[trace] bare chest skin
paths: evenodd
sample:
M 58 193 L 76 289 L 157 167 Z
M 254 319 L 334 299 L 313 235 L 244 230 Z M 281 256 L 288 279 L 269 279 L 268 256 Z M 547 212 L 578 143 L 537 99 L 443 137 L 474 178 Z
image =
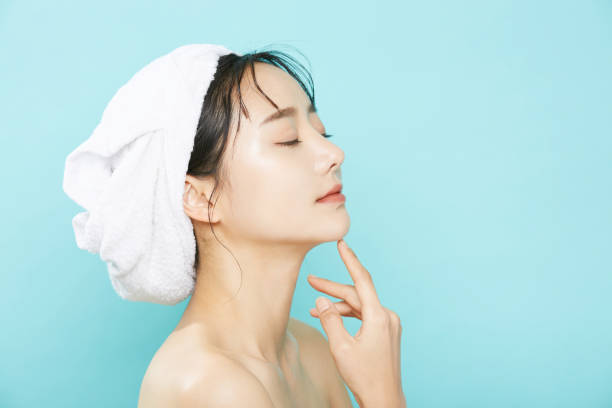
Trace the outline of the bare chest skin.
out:
M 330 408 L 325 398 L 324 390 L 319 389 L 311 379 L 311 373 L 307 372 L 302 363 L 298 343 L 292 335 L 292 341 L 288 344 L 286 354 L 281 362 L 280 367 L 262 360 L 246 357 L 241 357 L 237 360 L 260 381 L 266 389 L 275 406 L 279 408 Z
M 291 334 L 290 339 L 279 365 L 260 359 L 248 356 L 223 354 L 237 362 L 260 382 L 267 392 L 275 408 L 330 408 L 326 395 L 325 385 L 314 380 L 314 373 L 309 372 L 303 363 L 303 358 L 309 359 L 311 368 L 315 356 L 304 356 L 300 351 L 297 339 Z M 166 387 L 159 387 L 159 384 L 168 384 L 168 373 L 175 373 L 184 373 L 184 360 L 189 360 L 192 353 L 198 353 L 198 346 L 194 345 L 192 334 L 173 336 L 162 345 L 154 357 L 144 376 L 154 379 L 145 383 L 141 389 L 139 408 L 154 408 L 172 405 L 174 390 L 165 390 Z

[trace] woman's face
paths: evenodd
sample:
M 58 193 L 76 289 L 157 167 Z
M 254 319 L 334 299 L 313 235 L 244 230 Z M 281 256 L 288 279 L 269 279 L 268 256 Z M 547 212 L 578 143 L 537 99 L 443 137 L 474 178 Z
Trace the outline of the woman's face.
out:
M 344 159 L 344 151 L 323 135 L 327 131 L 316 112 L 310 111 L 310 101 L 307 95 L 295 80 L 283 70 L 272 65 L 258 62 L 254 64 L 257 81 L 262 90 L 278 105 L 279 109 L 294 107 L 296 111 L 280 118 L 264 121 L 277 111 L 257 90 L 247 71 L 241 85 L 242 96 L 251 119 L 241 116 L 239 133 L 234 136 L 237 120 L 233 124 L 224 158 L 229 184 L 224 185 L 213 213 L 219 217 L 220 224 L 214 224 L 215 231 L 220 227 L 224 235 L 233 241 L 242 240 L 272 243 L 305 243 L 314 244 L 341 239 L 348 232 L 350 221 L 344 202 L 322 203 L 315 201 L 337 184 L 342 183 L 340 167 Z M 290 142 L 298 139 L 300 143 L 285 146 L 280 143 Z

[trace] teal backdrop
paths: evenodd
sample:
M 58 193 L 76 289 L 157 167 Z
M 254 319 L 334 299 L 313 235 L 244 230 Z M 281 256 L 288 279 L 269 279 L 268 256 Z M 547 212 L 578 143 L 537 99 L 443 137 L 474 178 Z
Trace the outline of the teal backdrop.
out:
M 178 321 L 187 301 L 169 307 L 122 300 L 113 290 L 101 258 L 77 248 L 70 219 L 82 209 L 62 192 L 64 157 L 91 134 L 110 98 L 135 72 L 151 60 L 183 44 L 200 42 L 219 43 L 241 52 L 278 44 L 302 51 L 311 65 L 321 119 L 346 155 L 342 176 L 352 225 L 346 239 L 372 274 L 382 303 L 399 314 L 402 322 L 402 380 L 409 407 L 559 407 L 612 408 L 612 1 L 594 1 L 304 1 L 148 1 L 5 1 L 0 2 L 0 109 L 2 213 L 0 293 L 0 407 L 136 407 L 141 379 L 151 358 Z M 308 272 L 344 283 L 352 282 L 332 241 L 309 252 L 298 280 L 291 316 L 323 329 L 308 312 L 319 294 L 305 281 Z M 352 335 L 359 329 L 359 320 L 344 318 Z

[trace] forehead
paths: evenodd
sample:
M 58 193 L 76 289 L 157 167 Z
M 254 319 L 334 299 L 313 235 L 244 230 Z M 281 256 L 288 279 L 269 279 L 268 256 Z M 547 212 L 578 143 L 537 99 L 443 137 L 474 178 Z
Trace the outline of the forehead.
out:
M 294 105 L 299 110 L 306 110 L 310 104 L 310 100 L 307 94 L 293 77 L 282 69 L 271 64 L 260 62 L 254 62 L 254 68 L 257 84 L 262 91 L 259 91 L 251 75 L 251 70 L 247 66 L 240 84 L 240 94 L 249 116 L 248 119 L 240 105 L 237 94 L 235 95 L 234 112 L 231 119 L 228 146 L 232 153 L 232 158 L 237 145 L 242 144 L 237 140 L 245 138 L 251 142 L 259 139 L 258 135 L 262 133 L 263 129 L 259 127 L 260 123 L 271 114 L 276 112 L 276 108 L 261 92 L 265 93 L 280 109 Z
M 295 106 L 299 108 L 305 107 L 309 105 L 310 101 L 307 94 L 293 77 L 282 69 L 270 64 L 261 62 L 254 62 L 254 68 L 257 85 L 251 75 L 250 69 L 247 69 L 241 83 L 241 88 L 242 98 L 248 110 L 251 122 L 258 124 L 263 118 L 276 110 L 272 104 L 257 88 L 257 86 L 281 109 L 288 106 Z

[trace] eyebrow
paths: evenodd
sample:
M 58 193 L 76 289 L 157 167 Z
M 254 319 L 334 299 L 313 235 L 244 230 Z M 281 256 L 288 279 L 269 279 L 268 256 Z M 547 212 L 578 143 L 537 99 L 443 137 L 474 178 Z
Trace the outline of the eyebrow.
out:
M 270 115 L 261 122 L 259 126 L 260 127 L 267 123 L 284 117 L 291 116 L 296 114 L 297 110 L 294 106 L 291 106 L 278 110 Z M 308 108 L 308 113 L 316 113 L 317 111 L 311 102 Z

